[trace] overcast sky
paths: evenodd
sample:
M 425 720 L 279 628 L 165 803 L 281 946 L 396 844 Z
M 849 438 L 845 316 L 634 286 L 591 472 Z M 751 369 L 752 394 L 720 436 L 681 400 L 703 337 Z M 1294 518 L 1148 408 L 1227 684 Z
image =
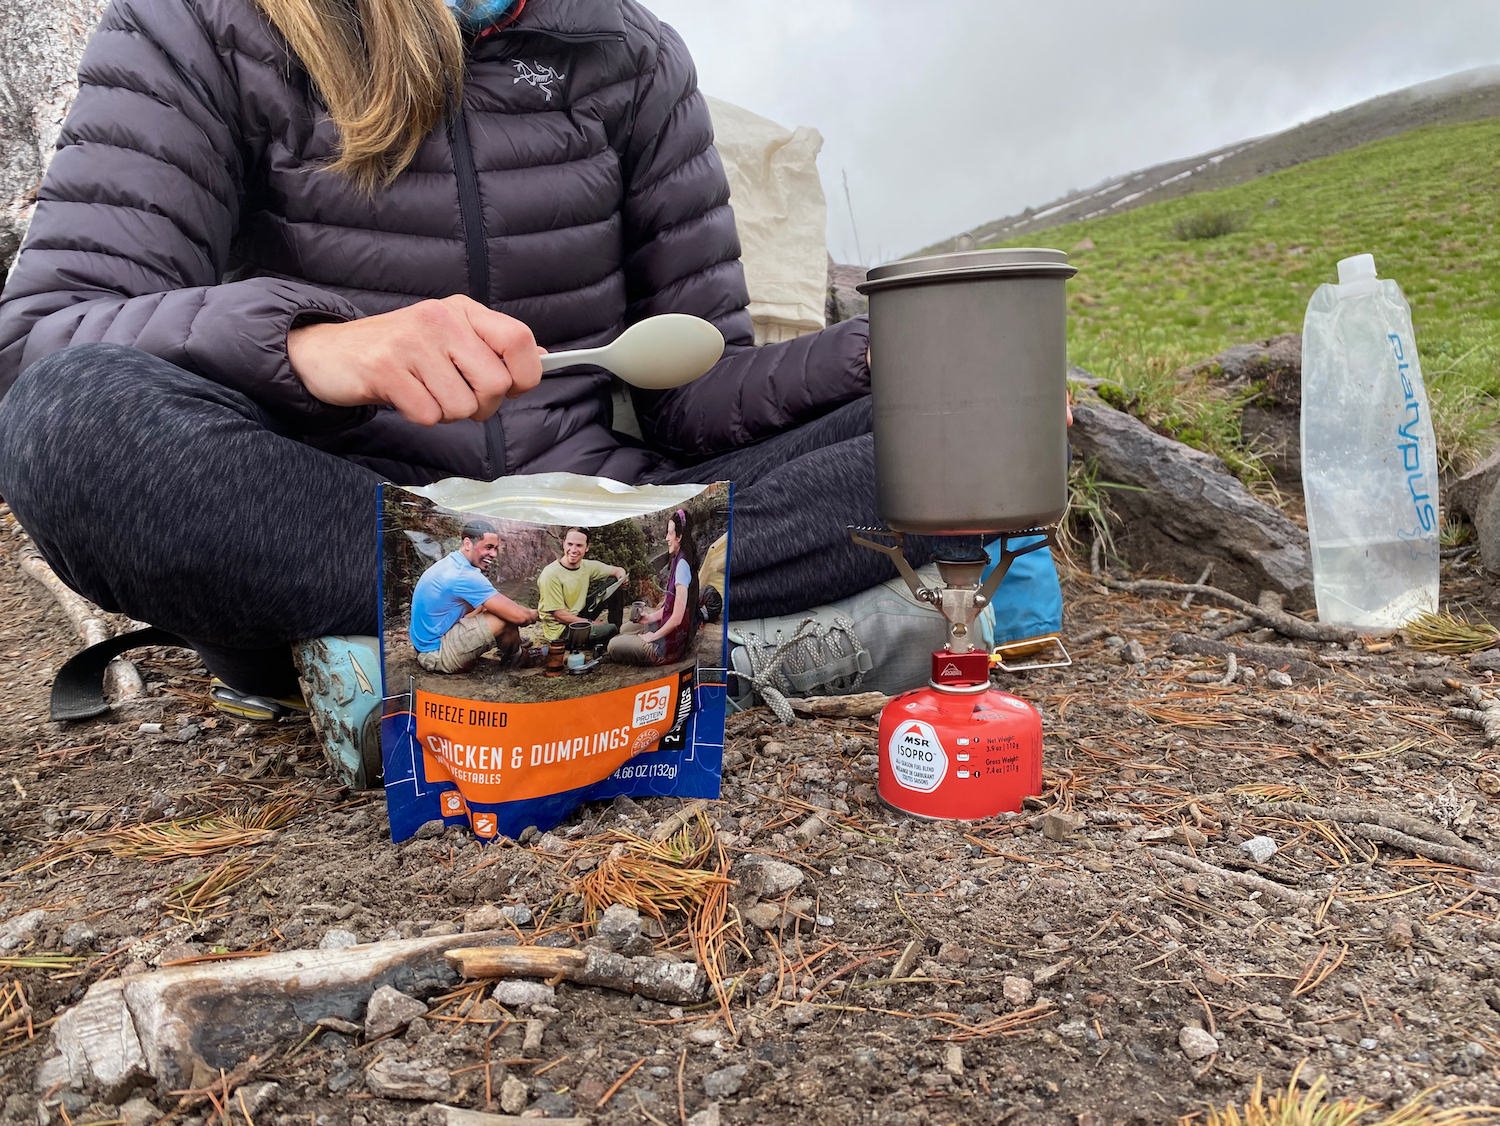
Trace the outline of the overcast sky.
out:
M 860 262 L 867 265 L 896 258 L 967 229 L 1138 169 L 1285 128 L 1369 97 L 1467 69 L 1500 63 L 1500 0 L 1268 0 L 1231 4 L 1205 0 L 782 0 L 645 0 L 647 6 L 680 31 L 696 58 L 703 90 L 783 123 L 816 127 L 825 139 L 819 165 L 829 206 L 829 248 L 838 262 Z M 855 224 L 843 196 L 846 174 Z

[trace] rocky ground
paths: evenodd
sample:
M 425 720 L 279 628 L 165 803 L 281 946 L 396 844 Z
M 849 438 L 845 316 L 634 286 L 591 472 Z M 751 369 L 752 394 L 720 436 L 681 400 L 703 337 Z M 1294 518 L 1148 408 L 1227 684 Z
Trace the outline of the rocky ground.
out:
M 679 801 L 601 805 L 535 840 L 484 847 L 457 830 L 389 844 L 382 797 L 337 790 L 305 723 L 249 728 L 208 709 L 203 671 L 184 652 L 152 650 L 139 660 L 148 695 L 103 720 L 60 728 L 45 719 L 50 674 L 76 641 L 48 595 L 16 566 L 19 537 L 7 516 L 0 532 L 0 653 L 10 674 L 0 742 L 0 1118 L 7 1122 L 475 1122 L 442 1107 L 608 1123 L 1162 1122 L 1248 1098 L 1259 1076 L 1272 1088 L 1325 1076 L 1333 1093 L 1396 1105 L 1431 1087 L 1434 1107 L 1500 1102 L 1500 751 L 1476 720 L 1453 713 L 1499 698 L 1500 652 L 1438 657 L 1395 643 L 1309 644 L 1232 628 L 1235 616 L 1209 599 L 1123 594 L 1082 573 L 1066 581 L 1072 667 L 1021 674 L 1006 685 L 1041 708 L 1046 724 L 1045 793 L 1020 814 L 981 823 L 928 823 L 894 813 L 876 799 L 874 721 L 823 717 L 784 728 L 762 709 L 731 721 L 722 798 L 678 835 L 700 895 L 691 917 L 612 910 L 604 924 L 585 905 L 625 894 L 621 873 L 673 824 Z M 57 1021 L 96 982 L 213 959 L 499 927 L 520 943 L 556 949 L 603 941 L 657 959 L 713 956 L 727 1000 L 677 1006 L 569 981 L 462 985 L 417 1000 L 383 993 L 362 1021 L 328 1021 L 227 1074 L 200 1073 L 184 1086 L 96 1092 L 33 1088 Z M 1463 555 L 1445 561 L 1444 600 L 1497 621 L 1491 582 Z M 236 816 L 239 834 L 200 820 Z

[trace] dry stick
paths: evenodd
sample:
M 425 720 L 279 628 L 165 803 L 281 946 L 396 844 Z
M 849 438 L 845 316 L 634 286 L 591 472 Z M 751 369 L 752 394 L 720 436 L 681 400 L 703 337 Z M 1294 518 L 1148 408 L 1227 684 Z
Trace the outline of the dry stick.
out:
M 1169 636 L 1168 646 L 1176 653 L 1226 658 L 1233 656 L 1244 662 L 1255 662 L 1286 671 L 1299 679 L 1326 679 L 1330 672 L 1307 660 L 1312 654 L 1272 646 L 1246 645 L 1233 646 L 1221 641 L 1183 633 L 1175 633 Z
M 1286 813 L 1319 819 L 1333 820 L 1346 827 L 1347 831 L 1370 840 L 1387 844 L 1425 859 L 1487 873 L 1500 873 L 1500 858 L 1459 845 L 1455 846 L 1432 840 L 1432 836 L 1441 835 L 1449 839 L 1459 839 L 1439 828 L 1418 820 L 1386 811 L 1340 808 L 1328 809 L 1303 803 L 1287 802 L 1263 805 L 1255 808 L 1268 813 Z M 1426 833 L 1427 837 L 1412 835 L 1417 832 Z
M 891 698 L 880 692 L 866 692 L 843 696 L 830 696 L 788 699 L 788 703 L 796 712 L 817 717 L 840 718 L 868 718 L 878 715 Z
M 1350 824 L 1368 824 L 1381 826 L 1443 846 L 1466 848 L 1465 842 L 1457 835 L 1439 825 L 1395 811 L 1353 806 L 1325 807 L 1308 803 L 1288 801 L 1261 804 L 1255 807 L 1258 812 L 1284 812 L 1299 816 Z
M 1294 890 L 1274 881 L 1246 872 L 1238 872 L 1218 867 L 1169 850 L 1149 847 L 1145 850 L 1149 855 L 1198 873 L 1215 876 L 1243 887 L 1300 907 L 1315 907 L 1318 903 L 1317 897 Z
M 1189 592 L 1213 598 L 1248 616 L 1255 618 L 1283 635 L 1297 639 L 1327 642 L 1347 642 L 1358 636 L 1354 630 L 1316 622 L 1309 622 L 1281 611 L 1265 609 L 1218 588 L 1199 584 L 1188 584 L 1158 580 L 1118 580 L 1106 574 L 1099 574 L 1099 579 L 1106 587 L 1128 593 L 1177 595 Z
M 102 612 L 92 603 L 67 587 L 40 555 L 27 551 L 20 559 L 21 568 L 50 593 L 86 647 L 109 639 L 113 634 L 107 622 L 100 616 Z M 121 657 L 110 662 L 106 672 L 106 688 L 117 702 L 144 694 L 145 686 L 139 673 L 131 662 Z
M 700 813 L 705 812 L 709 804 L 707 799 L 694 799 L 687 802 L 679 809 L 666 818 L 653 829 L 650 838 L 653 842 L 664 842 L 684 828 Z
M 1226 671 L 1224 675 L 1217 683 L 1220 687 L 1226 687 L 1233 683 L 1238 674 L 1237 659 L 1235 653 L 1231 650 L 1226 656 Z
M 1207 564 L 1194 585 L 1201 586 L 1206 584 L 1214 569 L 1214 561 L 1210 560 Z M 1196 591 L 1189 591 L 1184 597 L 1179 605 L 1180 609 L 1186 611 L 1190 607 L 1193 600 L 1196 596 Z
M 707 978 L 701 966 L 691 962 L 668 962 L 647 957 L 631 958 L 592 946 L 579 949 L 507 946 L 458 948 L 446 951 L 444 956 L 458 967 L 465 978 L 500 978 L 513 976 L 567 979 L 579 984 L 612 989 L 670 1003 L 683 1004 L 699 1002 L 707 990 Z
M 1476 685 L 1461 685 L 1456 682 L 1450 682 L 1451 686 L 1458 687 L 1477 705 L 1477 709 L 1459 708 L 1449 708 L 1449 715 L 1478 725 L 1492 745 L 1500 745 L 1500 702 L 1489 697 Z
M 1342 738 L 1347 736 L 1347 728 L 1333 721 L 1271 705 L 1256 705 L 1244 704 L 1252 714 L 1260 715 L 1288 726 L 1302 726 Z

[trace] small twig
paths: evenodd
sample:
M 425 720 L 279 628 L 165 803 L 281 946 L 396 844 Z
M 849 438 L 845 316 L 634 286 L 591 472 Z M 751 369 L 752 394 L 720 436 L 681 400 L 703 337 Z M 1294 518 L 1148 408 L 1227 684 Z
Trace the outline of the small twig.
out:
M 1362 824 L 1382 826 L 1439 845 L 1457 848 L 1466 848 L 1465 842 L 1455 834 L 1439 825 L 1397 811 L 1358 806 L 1325 807 L 1309 803 L 1288 801 L 1262 804 L 1256 807 L 1257 812 L 1278 812 L 1319 820 L 1328 820 L 1346 824 Z
M 656 843 L 664 842 L 683 829 L 700 813 L 704 812 L 709 806 L 708 800 L 699 798 L 689 801 L 662 821 L 652 831 L 649 839 Z
M 1244 614 L 1256 619 L 1285 636 L 1303 640 L 1330 642 L 1348 642 L 1357 636 L 1356 630 L 1308 621 L 1280 611 L 1268 610 L 1215 587 L 1158 580 L 1119 580 L 1102 573 L 1097 578 L 1108 588 L 1129 593 L 1175 595 L 1189 592 L 1213 598 Z
M 1246 872 L 1238 872 L 1226 869 L 1165 849 L 1147 847 L 1146 852 L 1154 857 L 1201 874 L 1212 875 L 1243 887 L 1300 907 L 1315 907 L 1318 901 L 1316 897 L 1294 890 L 1272 880 Z
M 877 716 L 891 698 L 880 692 L 866 692 L 842 696 L 828 696 L 804 698 L 789 698 L 788 702 L 795 712 L 818 717 L 841 718 L 867 718 Z
M 1196 582 L 1195 586 L 1202 586 L 1206 584 L 1214 569 L 1214 561 L 1210 560 L 1204 568 Z M 1189 609 L 1197 593 L 1196 591 L 1189 591 L 1184 597 L 1179 605 L 1183 611 Z
M 1465 685 L 1455 681 L 1449 681 L 1450 686 L 1462 690 L 1478 708 L 1474 709 L 1453 707 L 1449 709 L 1449 714 L 1454 717 L 1477 725 L 1483 732 L 1491 745 L 1500 745 L 1500 702 L 1487 696 L 1477 685 Z
M 1233 683 L 1238 674 L 1238 666 L 1235 654 L 1232 650 L 1226 654 L 1226 671 L 1223 677 L 1217 682 L 1219 686 L 1226 687 Z
M 646 1057 L 642 1057 L 627 1069 L 614 1084 L 609 1087 L 599 1099 L 596 1104 L 596 1109 L 602 1109 L 619 1090 L 640 1068 L 646 1061 Z
M 1314 680 L 1328 680 L 1331 673 L 1306 659 L 1312 654 L 1272 646 L 1242 645 L 1232 646 L 1222 641 L 1183 633 L 1173 633 L 1168 640 L 1169 647 L 1176 653 L 1226 658 L 1233 655 L 1241 661 L 1262 664 L 1273 669 L 1282 669 L 1297 679 Z
M 1389 811 L 1347 808 L 1330 809 L 1298 802 L 1268 804 L 1257 808 L 1266 813 L 1276 813 L 1337 822 L 1348 832 L 1372 841 L 1389 845 L 1425 859 L 1487 873 L 1500 873 L 1500 858 L 1464 846 L 1459 838 L 1437 826 Z M 1459 841 L 1457 845 L 1442 842 Z

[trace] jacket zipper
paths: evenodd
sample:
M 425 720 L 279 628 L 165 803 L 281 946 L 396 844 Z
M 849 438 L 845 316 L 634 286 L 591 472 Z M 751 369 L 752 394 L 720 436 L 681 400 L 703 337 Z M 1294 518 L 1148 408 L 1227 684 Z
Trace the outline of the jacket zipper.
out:
M 490 277 L 478 179 L 462 104 L 455 107 L 449 123 L 450 141 L 465 239 L 469 297 L 490 307 Z
M 449 120 L 450 141 L 459 199 L 461 219 L 464 230 L 469 297 L 490 308 L 490 277 L 478 179 L 461 102 L 455 108 Z M 505 441 L 502 426 L 497 416 L 482 424 L 486 459 L 482 474 L 488 478 L 503 474 L 505 467 Z

